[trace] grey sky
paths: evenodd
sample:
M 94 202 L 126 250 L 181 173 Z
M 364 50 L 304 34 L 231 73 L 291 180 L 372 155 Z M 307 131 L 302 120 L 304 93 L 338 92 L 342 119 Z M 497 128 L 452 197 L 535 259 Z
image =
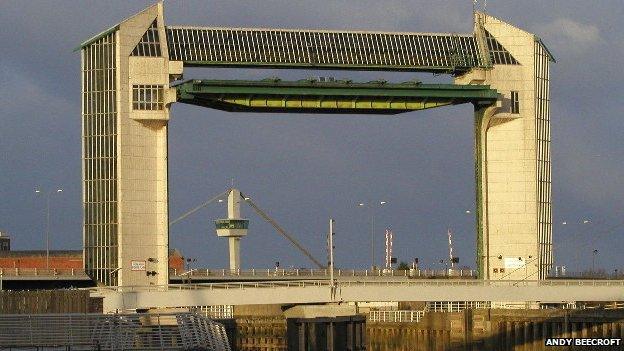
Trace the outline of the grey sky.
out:
M 356 204 L 368 200 L 386 200 L 389 205 L 377 211 L 377 263 L 382 261 L 383 228 L 390 226 L 395 232 L 395 252 L 401 261 L 419 257 L 427 267 L 447 256 L 446 227 L 451 226 L 455 233 L 455 252 L 465 264 L 474 266 L 474 219 L 464 211 L 474 209 L 472 109 L 469 105 L 401 115 L 396 117 L 360 116 L 234 114 L 175 104 L 170 124 L 170 214 L 172 218 L 228 187 L 231 179 L 322 259 L 328 217 L 337 218 L 337 252 L 340 267 L 366 267 L 369 262 L 369 215 Z M 150 1 L 4 1 L 0 3 L 0 169 L 0 229 L 12 234 L 15 249 L 43 248 L 44 200 L 33 192 L 37 185 L 45 189 L 61 186 L 65 192 L 53 198 L 52 219 L 53 248 L 81 248 L 81 226 L 79 54 L 71 51 L 78 43 L 149 5 Z M 622 1 L 488 1 L 488 13 L 541 36 L 558 60 L 551 70 L 555 261 L 575 270 L 591 266 L 591 250 L 598 249 L 597 265 L 610 270 L 623 267 L 624 155 L 621 60 L 624 55 L 624 32 L 619 25 L 624 13 Z M 261 1 L 166 1 L 165 23 L 212 26 L 355 29 L 436 32 L 471 32 L 471 1 L 287 1 L 265 0 Z M 170 228 L 171 245 L 200 260 L 201 266 L 226 267 L 226 240 L 217 240 L 211 220 L 225 215 L 225 207 L 216 205 Z M 266 224 L 244 207 L 244 214 L 252 219 L 250 234 L 242 243 L 244 267 L 270 267 L 276 259 L 285 265 L 310 266 L 303 256 L 295 252 Z M 186 71 L 186 78 L 262 78 L 273 75 L 296 79 L 319 74 L 301 71 L 195 69 Z M 448 78 L 409 74 L 326 72 L 321 75 L 370 79 L 441 81 Z M 237 143 L 228 143 L 231 135 L 241 136 Z

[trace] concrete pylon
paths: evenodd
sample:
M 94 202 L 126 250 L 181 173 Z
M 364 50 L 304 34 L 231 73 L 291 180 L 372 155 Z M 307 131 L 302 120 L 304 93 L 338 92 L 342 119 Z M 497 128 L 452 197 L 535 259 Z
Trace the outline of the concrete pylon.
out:
M 240 270 L 240 241 L 243 236 L 247 235 L 248 225 L 249 220 L 241 218 L 240 204 L 241 196 L 239 189 L 231 189 L 228 198 L 228 218 L 215 221 L 217 237 L 227 237 L 229 240 L 229 269 L 234 272 Z
M 484 84 L 495 89 L 503 96 L 496 106 L 475 106 L 475 156 L 477 203 L 477 264 L 481 278 L 495 280 L 505 279 L 520 280 L 546 279 L 553 263 L 552 246 L 552 219 L 550 147 L 549 66 L 554 59 L 542 41 L 534 35 L 484 13 L 475 13 L 475 36 L 490 53 L 491 69 L 475 69 L 455 79 L 455 84 Z

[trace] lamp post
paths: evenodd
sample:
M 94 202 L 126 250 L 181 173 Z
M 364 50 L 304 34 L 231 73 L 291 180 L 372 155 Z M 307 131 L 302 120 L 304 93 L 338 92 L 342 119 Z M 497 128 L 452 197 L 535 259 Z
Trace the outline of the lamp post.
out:
M 587 226 L 594 226 L 594 219 L 589 217 L 582 217 L 580 218 L 563 218 L 560 223 L 565 228 L 568 233 L 569 243 L 573 243 L 577 240 L 582 239 L 589 231 Z M 582 262 L 587 248 L 581 245 L 574 252 L 574 261 L 578 262 Z M 590 275 L 593 275 L 595 266 L 595 255 L 599 252 L 595 248 L 592 252 L 592 266 Z M 564 271 L 566 266 L 561 266 Z M 560 247 L 565 246 L 565 243 L 559 246 Z M 553 252 L 555 248 L 553 244 Z M 599 219 L 597 223 L 601 222 Z
M 49 244 L 50 224 L 50 198 L 52 194 L 56 193 L 60 193 L 64 190 L 59 188 L 56 191 L 52 190 L 46 193 L 46 270 L 49 270 Z M 41 194 L 42 192 L 41 190 L 37 189 L 36 188 L 35 193 Z
M 596 255 L 597 255 L 599 251 L 596 249 L 594 249 L 592 253 L 593 253 L 592 258 L 592 274 L 595 274 L 595 261 Z
M 375 208 L 380 207 L 388 203 L 385 201 L 380 201 L 376 202 L 360 203 L 357 205 L 360 207 L 366 207 L 370 210 L 371 216 L 370 222 L 371 224 L 371 244 L 370 242 L 371 248 L 371 270 L 373 270 L 375 266 L 374 251 L 375 253 L 374 246 L 374 233 L 375 227 L 374 223 L 375 217 Z

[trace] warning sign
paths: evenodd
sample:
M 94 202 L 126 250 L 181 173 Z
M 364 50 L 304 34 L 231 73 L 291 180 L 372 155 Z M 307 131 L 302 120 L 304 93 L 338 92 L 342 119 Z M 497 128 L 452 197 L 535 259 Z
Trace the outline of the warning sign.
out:
M 135 260 L 131 261 L 131 270 L 134 271 L 145 271 L 146 269 L 146 261 L 144 260 Z
M 508 269 L 512 269 L 523 268 L 525 265 L 525 260 L 521 257 L 505 257 L 504 260 L 504 267 Z

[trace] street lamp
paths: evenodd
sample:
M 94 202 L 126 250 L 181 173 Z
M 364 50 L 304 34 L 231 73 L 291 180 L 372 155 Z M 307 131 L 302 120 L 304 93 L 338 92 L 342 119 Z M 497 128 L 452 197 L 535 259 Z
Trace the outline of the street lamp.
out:
M 359 203 L 358 206 L 361 207 L 366 207 L 370 210 L 371 216 L 371 244 L 371 270 L 373 270 L 375 266 L 374 251 L 375 253 L 374 246 L 374 231 L 375 227 L 374 225 L 375 209 L 376 207 L 380 207 L 388 203 L 385 201 L 377 201 L 379 202 L 375 202 Z
M 592 263 L 592 274 L 596 273 L 595 272 L 595 261 L 596 255 L 597 255 L 599 251 L 596 249 L 593 250 Z
M 59 188 L 56 191 L 52 190 L 46 193 L 46 270 L 49 270 L 49 244 L 50 224 L 50 196 L 55 193 L 60 193 L 64 190 Z M 37 189 L 36 188 L 35 193 L 41 194 L 42 192 L 41 190 Z

